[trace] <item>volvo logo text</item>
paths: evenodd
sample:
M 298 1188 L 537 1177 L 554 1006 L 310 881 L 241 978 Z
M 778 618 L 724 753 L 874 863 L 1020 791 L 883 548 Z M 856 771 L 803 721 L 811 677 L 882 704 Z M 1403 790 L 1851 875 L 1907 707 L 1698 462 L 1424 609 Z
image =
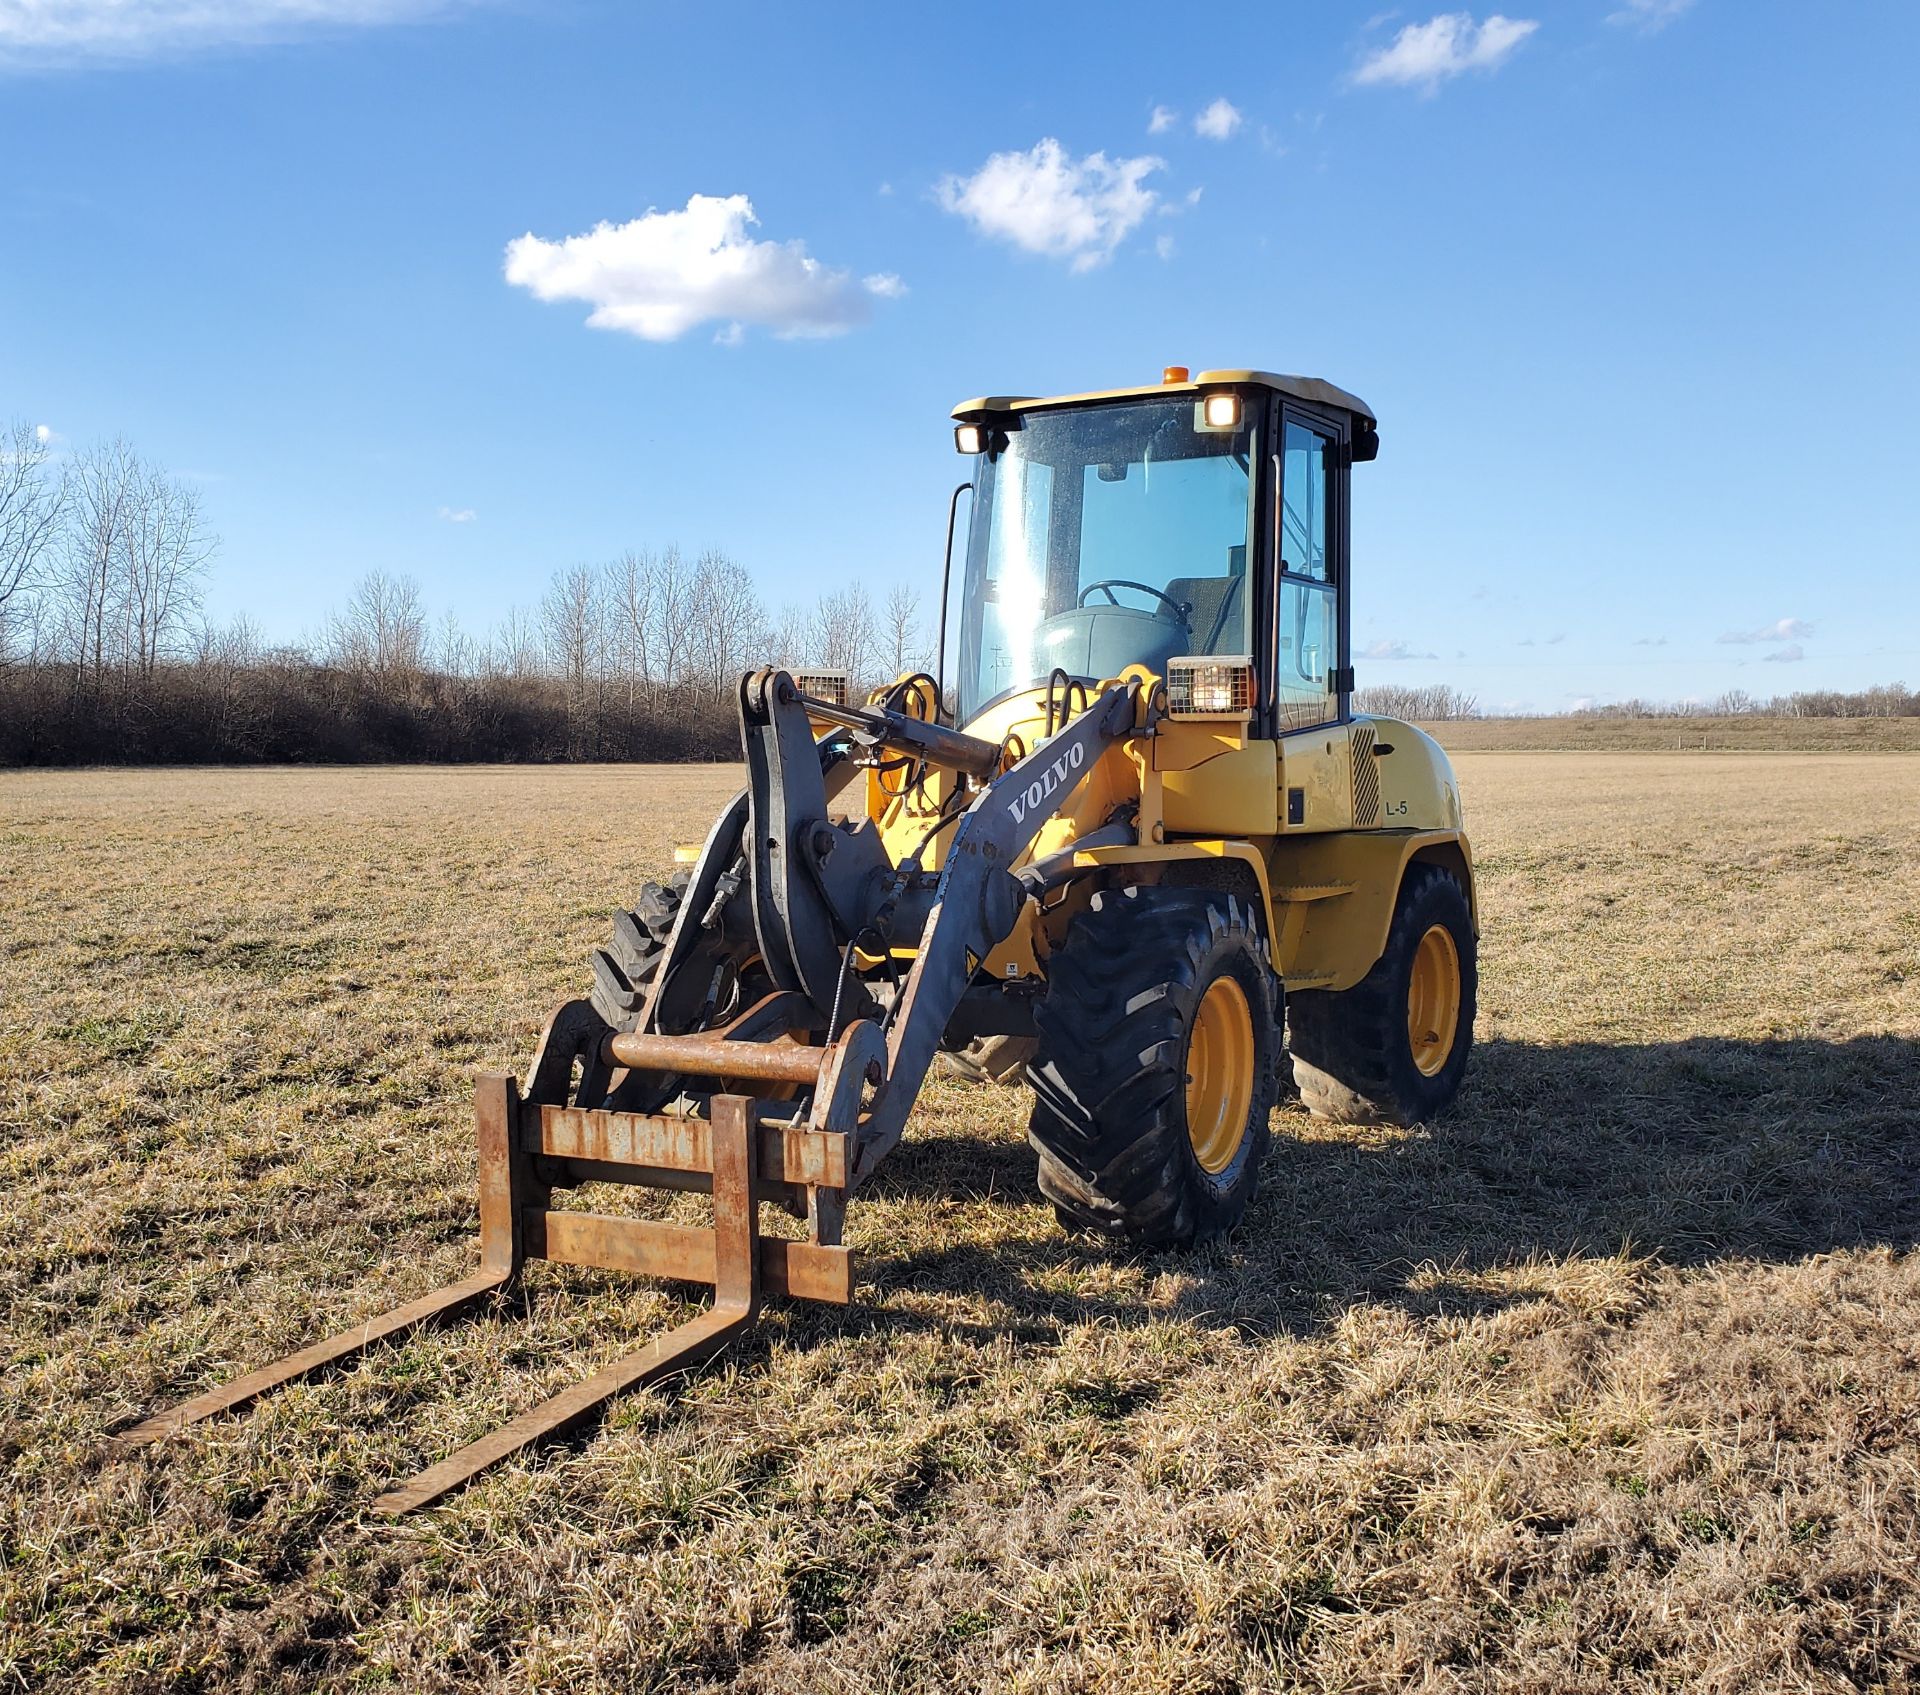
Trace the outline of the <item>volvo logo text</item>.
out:
M 1023 824 L 1028 813 L 1038 809 L 1067 782 L 1070 773 L 1079 770 L 1085 762 L 1086 754 L 1084 744 L 1076 742 L 1054 760 L 1036 779 L 1029 783 L 1023 793 L 1013 796 L 1009 802 L 1009 810 L 1015 824 Z

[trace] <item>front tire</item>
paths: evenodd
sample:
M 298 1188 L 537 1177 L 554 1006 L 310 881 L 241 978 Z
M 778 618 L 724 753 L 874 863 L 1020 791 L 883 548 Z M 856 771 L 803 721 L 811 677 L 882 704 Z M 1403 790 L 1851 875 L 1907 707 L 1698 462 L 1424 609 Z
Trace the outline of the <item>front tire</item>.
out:
M 1035 1011 L 1040 1040 L 1027 1074 L 1035 1096 L 1028 1137 L 1040 1155 L 1039 1182 L 1064 1225 L 1141 1247 L 1187 1245 L 1221 1236 L 1237 1224 L 1256 1190 L 1268 1138 L 1279 1046 L 1275 980 L 1251 910 L 1230 895 L 1161 886 L 1103 890 L 1075 920 L 1051 962 L 1048 992 Z
M 613 1031 L 633 1030 L 678 916 L 691 875 L 690 867 L 677 867 L 667 883 L 647 882 L 634 908 L 614 913 L 610 943 L 592 956 L 593 983 L 590 993 L 594 1009 Z
M 1469 1061 L 1477 1003 L 1477 945 L 1466 895 L 1458 881 L 1442 867 L 1416 862 L 1405 874 L 1382 956 L 1362 982 L 1349 991 L 1298 991 L 1288 998 L 1289 1045 L 1302 1103 L 1317 1116 L 1347 1123 L 1409 1125 L 1435 1118 L 1453 1103 Z

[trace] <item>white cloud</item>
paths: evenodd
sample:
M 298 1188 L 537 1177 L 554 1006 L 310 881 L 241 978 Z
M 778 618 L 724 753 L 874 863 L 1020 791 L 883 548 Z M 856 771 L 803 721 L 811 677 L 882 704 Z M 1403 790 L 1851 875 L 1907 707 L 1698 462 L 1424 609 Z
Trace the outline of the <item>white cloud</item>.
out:
M 898 298 L 905 286 L 889 272 L 856 283 L 848 271 L 829 268 L 807 254 L 803 241 L 756 241 L 747 232 L 757 221 L 748 196 L 692 196 L 683 210 L 653 211 L 619 226 L 602 221 L 591 232 L 554 242 L 527 233 L 507 244 L 505 278 L 544 301 L 581 300 L 594 306 L 587 321 L 591 327 L 621 330 L 651 341 L 673 341 L 704 321 L 762 325 L 783 338 L 833 336 L 868 321 L 873 297 Z
M 1405 25 L 1390 44 L 1369 55 L 1354 74 L 1354 82 L 1361 85 L 1385 84 L 1416 86 L 1431 94 L 1442 81 L 1472 70 L 1496 70 L 1539 25 L 1535 20 L 1514 20 L 1495 13 L 1477 26 L 1469 12 L 1439 14 L 1426 23 Z
M 1692 8 L 1695 0 L 1626 0 L 1623 8 L 1608 15 L 1607 21 L 1612 24 L 1634 27 L 1648 33 L 1661 29 Z
M 1654 647 L 1662 647 L 1668 645 L 1668 638 L 1662 637 L 1643 637 L 1634 639 L 1631 645 Z
M 1804 660 L 1806 654 L 1799 643 L 1791 643 L 1763 656 L 1762 662 L 1794 663 Z
M 1751 644 L 1788 642 L 1813 635 L 1814 625 L 1797 617 L 1785 617 L 1771 625 L 1751 630 L 1737 630 L 1724 633 L 1716 639 L 1723 644 Z
M 1122 241 L 1152 213 L 1159 199 L 1155 191 L 1144 186 L 1144 178 L 1165 165 L 1153 156 L 1110 160 L 1100 151 L 1075 161 L 1055 139 L 1045 138 L 1029 151 L 994 154 L 972 177 L 946 176 L 936 188 L 936 199 L 944 209 L 964 217 L 982 234 L 1006 240 L 1029 252 L 1069 260 L 1074 271 L 1085 271 L 1105 262 Z
M 1193 126 L 1196 133 L 1205 138 L 1220 141 L 1226 141 L 1242 126 L 1242 113 L 1223 97 L 1214 101 L 1195 117 Z
M 444 521 L 456 524 L 464 524 L 474 522 L 478 514 L 471 508 L 461 508 L 457 509 L 442 505 L 437 509 L 437 516 Z
M 34 427 L 35 439 L 42 445 L 51 445 L 56 438 L 57 433 L 48 424 L 42 423 Z
M 90 60 L 129 60 L 208 49 L 270 44 L 319 30 L 372 27 L 423 20 L 461 8 L 466 0 L 0 0 L 0 65 L 19 66 L 70 64 Z
M 1156 240 L 1154 245 L 1156 254 L 1163 261 L 1172 259 L 1176 250 L 1175 238 L 1169 234 L 1161 234 Z
M 1437 655 L 1432 652 L 1415 650 L 1406 641 L 1395 639 L 1380 639 L 1363 650 L 1361 657 L 1369 660 L 1392 661 L 1435 659 Z
M 1179 114 L 1172 108 L 1162 105 L 1156 105 L 1151 114 L 1147 128 L 1149 134 L 1160 134 L 1174 127 L 1178 120 Z

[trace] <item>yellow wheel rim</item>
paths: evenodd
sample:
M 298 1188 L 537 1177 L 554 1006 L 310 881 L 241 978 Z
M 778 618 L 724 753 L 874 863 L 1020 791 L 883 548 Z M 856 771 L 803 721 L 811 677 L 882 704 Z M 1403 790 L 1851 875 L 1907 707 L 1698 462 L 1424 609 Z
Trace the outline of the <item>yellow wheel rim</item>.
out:
M 1424 1076 L 1435 1076 L 1444 1068 L 1452 1052 L 1458 1027 L 1462 988 L 1458 948 L 1448 927 L 1436 923 L 1424 933 L 1415 951 L 1408 989 L 1408 1032 L 1413 1063 Z
M 1256 1049 L 1252 1015 L 1246 994 L 1232 977 L 1220 976 L 1207 988 L 1194 1017 L 1187 1050 L 1186 1112 L 1189 1137 L 1199 1165 L 1212 1176 L 1223 1172 L 1232 1162 L 1242 1143 L 1252 1098 Z

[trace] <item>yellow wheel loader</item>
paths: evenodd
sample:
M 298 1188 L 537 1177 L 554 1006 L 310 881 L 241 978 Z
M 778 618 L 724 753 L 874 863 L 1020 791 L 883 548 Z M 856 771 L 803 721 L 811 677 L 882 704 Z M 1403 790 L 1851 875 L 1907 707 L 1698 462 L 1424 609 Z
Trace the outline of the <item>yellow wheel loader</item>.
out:
M 398 1333 L 498 1298 L 535 1258 L 712 1284 L 716 1299 L 700 1317 L 428 1470 L 375 1503 L 389 1513 L 428 1504 L 516 1448 L 594 1417 L 612 1394 L 691 1366 L 753 1321 L 763 1294 L 847 1302 L 854 1287 L 844 1208 L 900 1139 L 928 1071 L 945 1051 L 987 1076 L 1025 1075 L 1041 1187 L 1066 1225 L 1142 1249 L 1188 1246 L 1231 1230 L 1253 1197 L 1286 1062 L 1306 1107 L 1328 1116 L 1413 1122 L 1442 1112 L 1459 1088 L 1472 1041 L 1476 984 L 1475 884 L 1454 773 L 1438 745 L 1412 725 L 1349 710 L 1349 475 L 1379 451 L 1367 405 L 1321 379 L 1172 367 L 1158 384 L 1053 398 L 983 397 L 956 408 L 956 444 L 972 465 L 950 508 L 937 676 L 911 673 L 859 702 L 841 672 L 765 669 L 743 678 L 737 705 L 747 784 L 669 883 L 647 888 L 594 959 L 591 992 L 553 1015 L 522 1091 L 504 1075 L 478 1083 L 482 1268 L 474 1276 L 144 1422 L 125 1439 L 146 1442 Z M 610 1181 L 710 1195 L 711 1227 L 594 1213 L 555 1195 Z M 765 1207 L 794 1221 L 762 1230 Z

